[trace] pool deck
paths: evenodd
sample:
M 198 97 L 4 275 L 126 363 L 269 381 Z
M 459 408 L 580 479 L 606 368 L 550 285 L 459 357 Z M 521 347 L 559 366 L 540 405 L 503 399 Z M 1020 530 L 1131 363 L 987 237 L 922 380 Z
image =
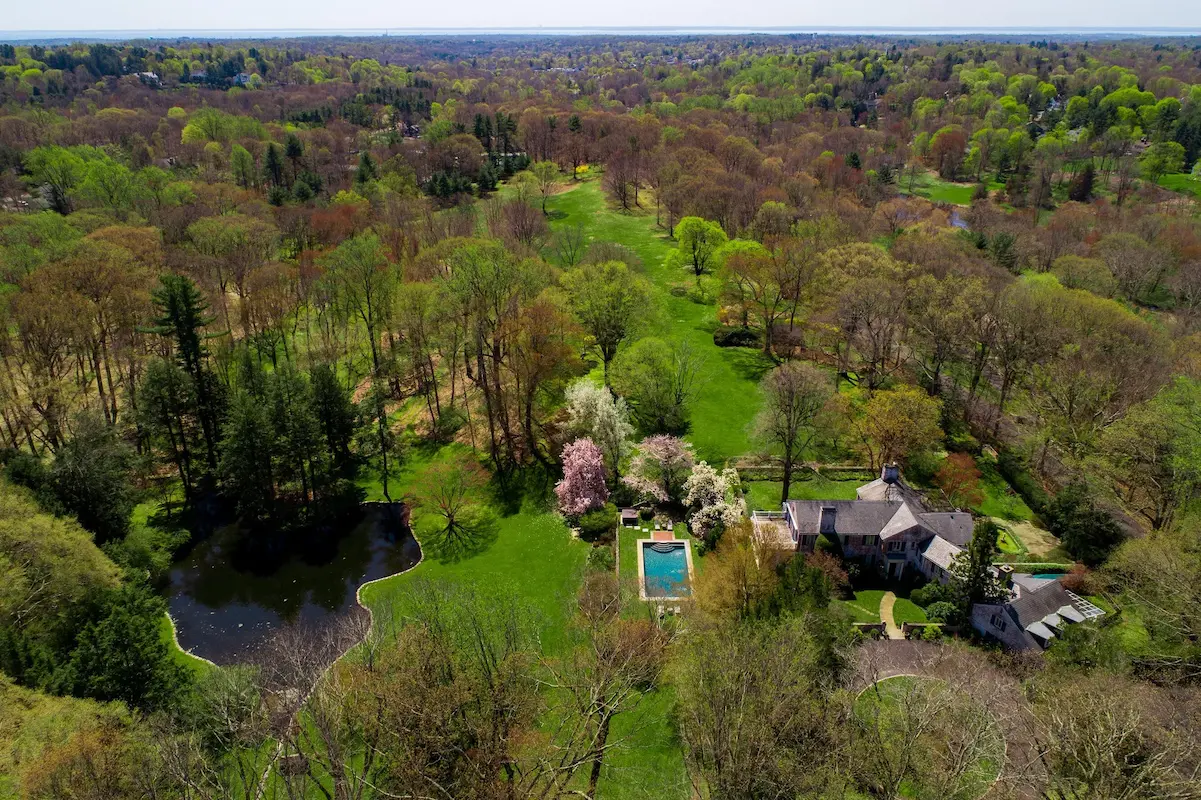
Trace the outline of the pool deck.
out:
M 686 539 L 677 539 L 672 531 L 650 531 L 652 538 L 641 538 L 636 540 L 636 549 L 638 564 L 639 592 L 640 599 L 644 601 L 672 601 L 691 600 L 690 595 L 680 596 L 649 596 L 646 592 L 646 580 L 644 558 L 644 544 L 660 542 L 678 542 L 683 545 L 686 557 L 689 589 L 694 584 L 695 578 L 691 542 Z

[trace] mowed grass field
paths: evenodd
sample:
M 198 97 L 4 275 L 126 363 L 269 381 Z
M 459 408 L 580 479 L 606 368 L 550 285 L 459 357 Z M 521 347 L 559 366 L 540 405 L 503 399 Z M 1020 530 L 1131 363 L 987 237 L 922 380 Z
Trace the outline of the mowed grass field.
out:
M 806 480 L 794 480 L 789 488 L 789 500 L 854 500 L 856 496 L 856 489 L 866 482 L 861 480 L 830 480 L 818 475 Z M 783 485 L 782 481 L 751 481 L 743 480 L 743 485 L 747 490 L 745 496 L 748 510 L 780 511 L 781 507 Z
M 972 195 L 977 184 L 973 183 L 960 183 L 943 180 L 935 173 L 929 172 L 918 176 L 911 182 L 908 176 L 902 176 L 897 180 L 897 185 L 901 192 L 924 198 L 934 203 L 945 203 L 955 205 L 967 206 L 971 204 Z M 1001 188 L 1001 184 L 994 183 L 989 185 L 990 191 Z
M 756 348 L 717 348 L 713 343 L 713 333 L 717 326 L 716 306 L 672 295 L 671 286 L 693 284 L 692 273 L 664 266 L 664 260 L 675 245 L 664 230 L 656 227 L 653 210 L 622 212 L 611 209 L 598 181 L 583 181 L 551 197 L 547 205 L 553 219 L 552 228 L 582 224 L 590 241 L 613 241 L 633 249 L 643 262 L 644 273 L 655 289 L 655 308 L 647 308 L 648 333 L 670 342 L 688 342 L 704 359 L 691 405 L 691 428 L 686 437 L 694 445 L 697 457 L 716 465 L 751 450 L 751 424 L 761 405 L 758 382 L 774 364 Z
M 445 581 L 510 590 L 535 610 L 543 652 L 549 659 L 564 653 L 571 606 L 585 570 L 585 562 L 592 545 L 575 538 L 541 492 L 529 491 L 515 511 L 499 516 L 490 544 L 479 553 L 456 561 L 442 561 L 433 553 L 410 571 L 363 587 L 360 598 L 381 621 L 404 609 L 406 596 L 416 581 Z M 622 800 L 655 796 L 683 800 L 688 797 L 688 783 L 679 742 L 669 722 L 674 701 L 668 688 L 645 693 L 635 709 L 615 718 L 612 736 L 620 745 L 608 753 L 598 790 L 599 798 Z M 470 450 L 453 445 L 406 466 L 391 493 L 397 498 L 423 470 L 444 457 L 470 457 Z M 495 509 L 505 509 L 514 499 L 493 498 Z
M 1187 173 L 1167 174 L 1159 179 L 1159 185 L 1166 189 L 1193 197 L 1201 200 L 1201 177 Z

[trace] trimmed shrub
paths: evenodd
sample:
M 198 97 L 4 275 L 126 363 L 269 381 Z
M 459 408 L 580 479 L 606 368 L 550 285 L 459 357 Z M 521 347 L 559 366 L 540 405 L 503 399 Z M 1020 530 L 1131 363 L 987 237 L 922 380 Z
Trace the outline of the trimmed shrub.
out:
M 931 581 L 911 592 L 909 599 L 917 605 L 926 609 L 928 614 L 931 606 L 941 602 L 948 602 L 953 599 L 954 591 L 950 585 L 945 585 L 935 581 Z
M 1026 464 L 1020 458 L 1008 451 L 1002 451 L 998 454 L 997 463 L 997 470 L 1022 497 L 1030 508 L 1041 516 L 1045 512 L 1050 500 L 1049 496 L 1033 477 L 1029 471 Z
M 588 512 L 580 516 L 578 525 L 580 532 L 580 538 L 586 541 L 595 541 L 614 532 L 616 523 L 617 511 L 616 507 L 611 504 L 607 504 L 603 508 Z
M 761 335 L 755 330 L 738 326 L 721 326 L 714 332 L 713 337 L 714 344 L 719 347 L 759 347 L 762 343 Z
M 639 518 L 644 522 L 649 522 L 654 519 L 655 513 L 653 508 L 646 507 L 639 510 Z
M 830 537 L 823 534 L 819 534 L 815 543 L 815 552 L 821 552 L 836 556 L 841 559 L 843 552 L 841 545 L 841 541 L 836 537 Z
M 926 610 L 927 618 L 932 622 L 955 625 L 961 624 L 962 620 L 962 613 L 960 608 L 957 604 L 947 601 L 938 601 L 930 605 Z

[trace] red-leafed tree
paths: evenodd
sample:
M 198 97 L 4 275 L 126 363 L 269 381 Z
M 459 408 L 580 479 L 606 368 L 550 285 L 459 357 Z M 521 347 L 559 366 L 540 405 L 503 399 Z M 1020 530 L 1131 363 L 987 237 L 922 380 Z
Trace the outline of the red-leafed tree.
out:
M 976 465 L 971 455 L 964 453 L 953 453 L 948 455 L 936 474 L 936 482 L 950 502 L 957 507 L 962 508 L 978 507 L 983 501 L 984 495 L 980 485 L 981 472 Z

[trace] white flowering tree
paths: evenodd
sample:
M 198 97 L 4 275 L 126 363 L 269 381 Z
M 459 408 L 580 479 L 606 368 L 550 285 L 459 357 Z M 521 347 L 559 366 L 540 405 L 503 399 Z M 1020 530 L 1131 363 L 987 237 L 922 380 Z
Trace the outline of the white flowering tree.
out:
M 586 379 L 581 379 L 570 385 L 566 392 L 566 403 L 569 429 L 576 437 L 588 437 L 599 447 L 614 483 L 618 480 L 620 462 L 630 453 L 633 430 L 627 405 L 623 398 L 615 398 L 609 390 L 595 385 Z
M 729 467 L 719 472 L 706 462 L 702 461 L 694 466 L 684 485 L 685 503 L 690 511 L 689 526 L 693 535 L 703 539 L 709 547 L 724 529 L 737 523 L 745 515 L 745 502 L 737 492 L 739 484 L 737 472 Z

